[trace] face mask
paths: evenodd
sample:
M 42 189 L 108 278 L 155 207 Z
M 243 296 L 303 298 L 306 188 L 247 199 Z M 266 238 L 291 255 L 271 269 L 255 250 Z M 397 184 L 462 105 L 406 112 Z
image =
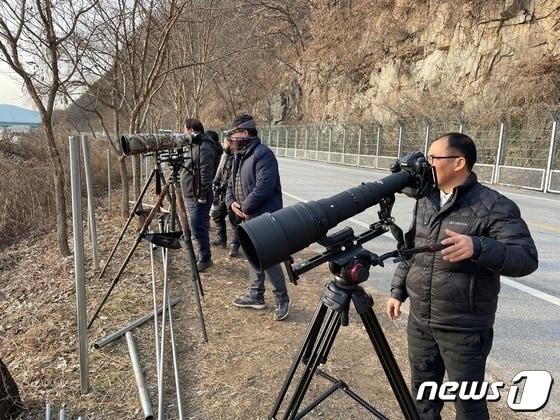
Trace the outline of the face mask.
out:
M 239 155 L 243 155 L 246 151 L 250 145 L 254 137 L 250 137 L 244 138 L 238 140 L 234 140 L 235 138 L 236 137 L 232 137 L 231 141 L 232 145 L 231 149 L 232 149 L 233 153 Z

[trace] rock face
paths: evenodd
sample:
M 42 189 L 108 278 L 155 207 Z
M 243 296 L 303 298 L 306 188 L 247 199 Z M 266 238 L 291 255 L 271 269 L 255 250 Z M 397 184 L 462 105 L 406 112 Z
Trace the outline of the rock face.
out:
M 273 101 L 275 120 L 296 119 L 311 121 L 333 120 L 344 121 L 376 119 L 382 121 L 410 116 L 430 116 L 466 118 L 497 117 L 501 114 L 524 113 L 529 108 L 556 107 L 559 101 L 560 75 L 560 0 L 449 1 L 419 1 L 401 0 L 376 2 L 354 1 L 351 6 L 327 7 L 311 10 L 310 31 L 313 36 L 298 63 L 301 74 Z M 344 22 L 344 31 L 339 27 L 333 30 L 329 18 Z

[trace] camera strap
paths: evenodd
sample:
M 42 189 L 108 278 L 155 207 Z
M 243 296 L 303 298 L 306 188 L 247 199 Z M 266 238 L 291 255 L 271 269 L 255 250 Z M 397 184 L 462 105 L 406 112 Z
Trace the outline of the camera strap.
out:
M 378 211 L 378 215 L 381 222 L 386 225 L 389 229 L 394 238 L 397 242 L 397 246 L 398 252 L 402 254 L 406 248 L 403 230 L 399 226 L 394 223 L 394 218 L 391 214 L 392 208 L 395 201 L 395 197 L 393 193 L 392 195 L 382 198 L 379 202 L 380 210 Z

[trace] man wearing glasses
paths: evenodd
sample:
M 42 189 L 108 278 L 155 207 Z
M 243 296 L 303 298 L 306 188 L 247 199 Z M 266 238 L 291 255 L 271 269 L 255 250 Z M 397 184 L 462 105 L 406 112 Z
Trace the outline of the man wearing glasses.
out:
M 234 156 L 232 172 L 226 194 L 226 204 L 240 221 L 255 217 L 266 212 L 273 212 L 282 208 L 282 194 L 277 160 L 272 151 L 260 141 L 254 120 L 250 115 L 244 114 L 235 118 L 230 129 L 224 132 L 230 139 Z M 264 290 L 265 273 L 271 282 L 276 306 L 274 313 L 274 319 L 280 321 L 288 317 L 290 301 L 287 291 L 285 279 L 281 266 L 277 265 L 262 272 L 257 272 L 249 264 L 250 285 L 247 295 L 235 299 L 233 304 L 238 307 L 258 309 L 265 309 Z
M 431 381 L 441 384 L 446 370 L 449 381 L 466 382 L 479 390 L 484 380 L 486 360 L 492 346 L 494 322 L 500 285 L 500 275 L 515 277 L 525 276 L 535 271 L 538 265 L 538 254 L 533 240 L 516 204 L 501 194 L 479 183 L 472 169 L 476 161 L 476 146 L 471 138 L 461 133 L 448 133 L 436 139 L 429 148 L 428 161 L 434 167 L 437 177 L 438 190 L 416 202 L 411 230 L 407 234 L 408 245 L 419 246 L 440 242 L 447 246 L 441 253 L 418 254 L 398 265 L 391 286 L 391 297 L 387 303 L 387 314 L 391 320 L 399 318 L 401 303 L 410 297 L 410 311 L 407 330 L 413 396 L 417 397 L 420 384 Z M 457 397 L 455 404 L 457 419 L 489 419 L 485 398 L 464 401 Z M 437 396 L 432 402 L 425 395 L 415 403 L 422 419 L 439 419 L 443 403 Z

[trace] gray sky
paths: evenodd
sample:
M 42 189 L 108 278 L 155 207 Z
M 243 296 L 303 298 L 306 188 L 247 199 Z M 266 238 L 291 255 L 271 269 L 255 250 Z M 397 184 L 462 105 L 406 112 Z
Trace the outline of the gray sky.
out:
M 13 73 L 7 64 L 0 62 L 0 104 L 7 104 L 20 106 L 29 109 L 35 109 L 29 96 L 22 91 L 22 84 L 17 78 L 18 76 Z

